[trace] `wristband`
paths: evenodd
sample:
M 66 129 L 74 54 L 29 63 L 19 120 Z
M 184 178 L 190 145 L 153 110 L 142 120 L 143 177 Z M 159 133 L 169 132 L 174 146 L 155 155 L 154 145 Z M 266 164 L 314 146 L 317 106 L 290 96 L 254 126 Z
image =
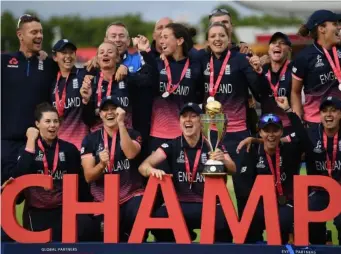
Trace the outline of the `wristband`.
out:
M 288 109 L 284 110 L 286 112 L 292 112 L 292 110 L 290 106 Z

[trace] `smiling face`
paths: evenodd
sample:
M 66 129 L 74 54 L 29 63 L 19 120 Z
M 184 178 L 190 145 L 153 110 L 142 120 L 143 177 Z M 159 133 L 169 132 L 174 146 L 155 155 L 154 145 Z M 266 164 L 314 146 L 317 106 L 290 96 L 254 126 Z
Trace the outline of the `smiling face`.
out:
M 101 70 L 107 69 L 111 69 L 115 68 L 118 56 L 118 52 L 117 48 L 112 44 L 107 42 L 103 42 L 99 47 L 97 53 L 98 63 L 100 67 Z
M 228 36 L 225 29 L 221 26 L 213 26 L 209 29 L 208 34 L 208 45 L 212 51 L 213 53 L 220 54 L 227 49 L 229 41 L 228 40 Z
M 325 129 L 331 129 L 331 130 L 336 128 L 339 127 L 340 122 L 341 118 L 341 110 L 336 109 L 334 106 L 330 105 L 331 106 L 325 106 L 320 112 L 320 118 L 323 125 Z
M 340 26 L 338 23 L 339 22 L 330 22 L 328 21 L 324 23 L 324 26 L 319 26 L 318 28 L 319 32 L 319 36 L 323 36 L 325 41 L 326 41 L 332 45 L 336 45 L 341 43 L 340 28 L 339 30 Z
M 67 70 L 71 70 L 75 64 L 76 60 L 76 53 L 73 49 L 69 47 L 65 47 L 65 48 L 60 51 L 61 52 L 56 52 L 56 53 L 53 57 L 54 61 L 57 62 L 58 65 L 60 69 Z
M 48 142 L 54 140 L 57 136 L 58 131 L 60 126 L 60 123 L 58 115 L 56 112 L 43 112 L 41 117 L 39 121 L 36 121 L 36 125 L 40 132 L 41 137 Z
M 279 37 L 269 44 L 269 48 L 268 53 L 272 61 L 280 63 L 287 59 L 291 48 L 285 43 L 284 39 L 283 39 Z
M 200 116 L 194 112 L 190 111 L 185 111 L 180 117 L 180 127 L 185 137 L 192 137 L 197 135 L 200 134 L 201 130 L 201 127 Z
M 117 25 L 112 25 L 107 29 L 106 36 L 107 39 L 115 44 L 119 52 L 119 54 L 123 54 L 127 49 L 129 47 L 130 41 L 130 37 L 129 37 L 127 29 L 125 27 Z
M 106 103 L 103 108 L 104 109 L 100 110 L 100 118 L 102 119 L 104 126 L 109 127 L 107 128 L 112 128 L 117 125 L 116 112 L 116 108 L 118 107 L 114 105 L 109 103 Z
M 22 24 L 21 28 L 17 31 L 17 35 L 21 44 L 22 45 L 26 48 L 27 48 L 28 51 L 38 53 L 42 48 L 43 35 L 43 31 L 41 23 L 36 21 L 26 23 Z
M 272 124 L 269 124 L 264 127 L 264 128 L 260 130 L 260 135 L 264 143 L 264 148 L 271 150 L 275 149 L 278 145 L 280 141 L 280 139 L 283 133 L 283 130 L 279 127 L 276 125 Z
M 180 48 L 181 48 L 184 41 L 184 40 L 182 37 L 178 39 L 175 36 L 172 29 L 170 28 L 165 28 L 161 33 L 160 44 L 162 49 L 162 53 L 166 56 L 170 56 L 174 54 Z

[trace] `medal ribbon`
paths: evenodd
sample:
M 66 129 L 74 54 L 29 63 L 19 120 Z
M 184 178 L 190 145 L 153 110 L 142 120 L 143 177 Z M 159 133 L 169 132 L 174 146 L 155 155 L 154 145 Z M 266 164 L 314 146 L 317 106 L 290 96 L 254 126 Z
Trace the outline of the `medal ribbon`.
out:
M 339 60 L 337 52 L 335 45 L 332 49 L 333 52 L 334 62 L 330 55 L 328 51 L 324 48 L 323 49 L 323 50 L 328 61 L 333 71 L 335 76 L 339 82 L 340 85 L 341 83 L 341 69 Z M 335 65 L 334 63 L 335 60 Z
M 217 79 L 214 85 L 214 67 L 213 56 L 211 56 L 210 61 L 210 78 L 209 91 L 209 95 L 212 97 L 214 97 L 217 92 L 219 86 L 223 75 L 227 64 L 229 60 L 231 53 L 232 52 L 228 51 L 223 62 Z
M 43 157 L 44 173 L 45 175 L 49 175 L 49 168 L 45 151 L 45 149 L 40 139 L 38 139 L 38 146 L 40 150 L 44 153 Z M 52 170 L 51 175 L 53 175 L 57 168 L 59 152 L 59 142 L 57 141 L 55 149 L 53 164 L 53 166 Z
M 276 169 L 274 169 L 271 156 L 268 154 L 266 154 L 267 159 L 269 166 L 270 169 L 274 177 L 275 185 L 276 188 L 279 195 L 282 196 L 283 196 L 283 190 L 281 181 L 280 176 L 280 150 L 278 146 L 276 149 L 276 157 L 275 161 Z
M 267 77 L 268 81 L 270 85 L 270 87 L 274 94 L 274 97 L 277 98 L 278 96 L 278 90 L 280 81 L 283 77 L 285 74 L 288 67 L 288 65 L 290 62 L 291 61 L 287 60 L 284 65 L 280 73 L 279 78 L 276 84 L 277 85 L 272 84 L 271 77 L 271 73 L 270 69 L 268 70 Z
M 65 84 L 64 88 L 63 88 L 61 100 L 60 101 L 59 90 L 59 86 L 58 88 L 59 81 L 61 77 L 61 73 L 59 72 L 58 71 L 57 78 L 55 89 L 55 96 L 56 108 L 59 115 L 59 117 L 63 117 L 64 112 L 65 108 L 66 94 L 66 89 L 69 76 L 69 75 L 66 77 Z
M 97 95 L 98 99 L 97 97 L 97 107 L 99 107 L 101 103 L 102 97 L 102 88 L 103 78 L 103 74 L 101 71 L 100 76 L 100 78 L 98 82 Z M 108 84 L 106 95 L 106 96 L 110 96 L 111 94 L 112 84 L 113 80 L 111 76 L 109 83 Z
M 332 172 L 333 170 L 335 165 L 338 145 L 337 146 L 338 138 L 338 132 L 335 136 L 334 134 L 333 142 L 332 157 L 331 161 L 328 154 L 327 145 L 327 136 L 325 132 L 323 134 L 323 144 L 326 151 L 327 168 L 329 176 L 332 177 Z
M 169 62 L 166 57 L 164 61 L 164 62 L 167 75 L 168 81 L 167 85 L 166 90 L 169 94 L 171 94 L 177 89 L 184 77 L 189 66 L 189 60 L 187 57 L 187 60 L 182 71 L 179 82 L 178 83 L 173 85 L 172 82 L 172 78 L 170 66 Z
M 111 173 L 113 171 L 114 167 L 114 159 L 116 147 L 117 131 L 114 131 L 112 138 L 111 151 L 110 150 L 109 165 L 107 167 L 109 172 Z M 108 140 L 108 134 L 104 129 L 104 146 L 107 151 L 109 151 Z

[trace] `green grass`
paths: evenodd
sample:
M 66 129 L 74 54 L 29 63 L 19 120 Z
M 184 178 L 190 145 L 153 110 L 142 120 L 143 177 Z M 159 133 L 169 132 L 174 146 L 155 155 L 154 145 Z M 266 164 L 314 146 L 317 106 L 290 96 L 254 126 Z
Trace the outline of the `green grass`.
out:
M 338 240 L 337 239 L 337 231 L 332 221 L 329 221 L 327 224 L 327 229 L 332 231 L 332 236 L 333 244 L 336 245 L 337 245 Z M 232 180 L 230 176 L 229 177 L 227 184 L 228 189 L 233 202 L 236 208 L 236 199 Z M 24 202 L 21 204 L 16 206 L 16 213 L 17 219 L 20 225 L 22 225 L 22 211 L 24 206 Z M 197 234 L 198 236 L 195 242 L 199 242 L 200 236 L 200 229 L 196 229 L 198 230 L 194 230 Z M 149 242 L 153 242 L 154 240 L 153 234 L 149 233 L 149 236 L 147 240 Z M 300 175 L 306 175 L 306 171 L 304 167 L 303 169 L 302 167 Z M 264 238 L 266 241 L 266 232 L 264 232 Z

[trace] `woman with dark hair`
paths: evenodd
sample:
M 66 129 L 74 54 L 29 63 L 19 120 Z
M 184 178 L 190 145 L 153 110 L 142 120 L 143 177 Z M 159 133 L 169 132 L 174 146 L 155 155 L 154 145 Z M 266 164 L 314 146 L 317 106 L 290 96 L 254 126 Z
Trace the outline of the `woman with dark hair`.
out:
M 77 174 L 80 176 L 79 183 L 79 197 L 80 201 L 88 200 L 88 192 L 86 183 L 85 183 L 81 168 L 80 154 L 75 145 L 58 138 L 57 134 L 60 127 L 60 122 L 57 110 L 48 103 L 43 103 L 37 106 L 35 113 L 35 120 L 36 127 L 32 127 L 28 128 L 26 133 L 27 139 L 26 145 L 20 150 L 16 168 L 12 177 L 17 177 L 29 174 L 41 174 L 51 176 L 53 180 L 53 189 L 45 189 L 41 187 L 30 187 L 24 191 L 27 207 L 23 213 L 27 213 L 28 220 L 24 221 L 24 227 L 29 230 L 34 231 L 43 231 L 52 228 L 52 241 L 61 241 L 62 235 L 62 209 L 63 183 L 62 179 L 64 174 Z M 91 218 L 87 215 L 78 215 L 78 241 L 90 240 L 90 232 L 87 227 L 91 225 Z
M 231 151 L 231 156 L 237 166 L 237 174 L 233 176 L 234 185 L 236 194 L 239 212 L 241 214 L 246 202 L 248 194 L 244 192 L 243 184 L 238 174 L 244 151 L 237 156 L 236 149 L 240 141 L 249 136 L 249 130 L 247 126 L 247 118 L 248 98 L 249 96 L 248 89 L 251 90 L 255 98 L 259 100 L 262 88 L 271 92 L 264 75 L 262 75 L 262 69 L 259 58 L 260 57 L 254 56 L 250 58 L 234 50 L 229 49 L 229 45 L 228 30 L 224 24 L 218 22 L 210 25 L 206 35 L 208 46 L 206 54 L 200 59 L 201 69 L 203 71 L 204 89 L 203 109 L 207 102 L 217 100 L 222 104 L 222 108 L 228 119 L 227 134 L 222 142 L 228 151 Z
M 52 86 L 51 87 L 51 103 L 56 108 L 61 120 L 58 136 L 64 140 L 73 143 L 80 150 L 82 139 L 88 134 L 89 130 L 88 126 L 83 122 L 83 116 L 82 98 L 80 94 L 80 87 L 86 73 L 84 69 L 80 69 L 75 67 L 76 59 L 76 55 L 77 47 L 70 41 L 66 39 L 61 39 L 52 47 L 53 59 L 58 65 L 59 70 Z
M 308 46 L 299 53 L 293 63 L 292 74 L 292 81 L 291 102 L 293 110 L 311 126 L 315 126 L 320 122 L 319 113 L 319 105 L 323 97 L 332 96 L 341 97 L 341 71 L 340 66 L 341 52 L 340 41 L 341 43 L 340 31 L 337 23 L 341 16 L 327 10 L 318 10 L 312 14 L 305 25 L 302 25 L 298 32 L 298 34 L 304 37 L 310 37 L 314 40 L 313 44 Z M 302 107 L 301 93 L 304 88 L 305 99 L 305 103 Z
M 188 54 L 193 45 L 192 36 L 187 28 L 181 24 L 175 23 L 169 23 L 162 32 L 160 42 L 164 59 L 156 59 L 151 55 L 155 60 L 155 67 L 159 74 L 159 83 L 155 84 L 150 137 L 151 135 L 150 146 L 150 152 L 155 151 L 161 144 L 177 137 L 181 135 L 181 130 L 179 127 L 179 120 L 178 116 L 181 108 L 187 102 L 200 102 L 200 81 L 201 83 L 200 65 Z M 133 39 L 144 58 L 150 50 L 150 45 L 148 39 L 142 35 Z M 167 171 L 168 166 L 165 165 L 160 167 Z

